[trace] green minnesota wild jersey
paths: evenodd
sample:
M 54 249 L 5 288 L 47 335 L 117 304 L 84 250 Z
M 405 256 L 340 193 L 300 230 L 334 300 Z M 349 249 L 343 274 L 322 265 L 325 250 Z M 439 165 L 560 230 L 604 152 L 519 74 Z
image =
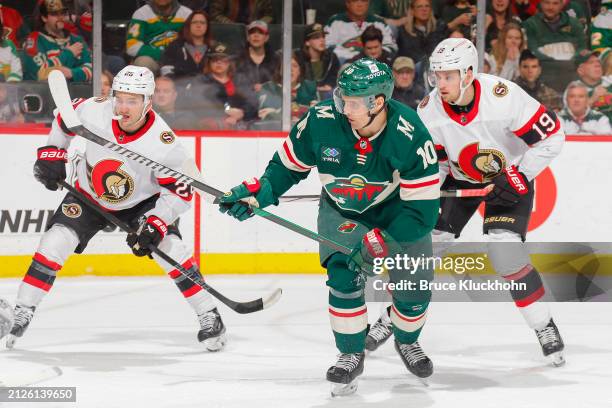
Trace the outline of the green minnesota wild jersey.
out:
M 317 167 L 324 192 L 339 211 L 346 216 L 357 220 L 384 207 L 389 208 L 386 204 L 392 201 L 403 203 L 398 207 L 403 214 L 397 214 L 407 219 L 407 227 L 418 225 L 433 227 L 438 217 L 439 201 L 439 179 L 437 158 L 430 134 L 413 109 L 393 100 L 389 100 L 387 124 L 380 132 L 369 138 L 362 138 L 350 126 L 344 115 L 340 114 L 331 100 L 316 104 L 295 124 L 290 133 L 269 164 L 263 176 L 269 179 L 276 197 L 281 195 L 294 184 L 307 177 L 311 169 Z

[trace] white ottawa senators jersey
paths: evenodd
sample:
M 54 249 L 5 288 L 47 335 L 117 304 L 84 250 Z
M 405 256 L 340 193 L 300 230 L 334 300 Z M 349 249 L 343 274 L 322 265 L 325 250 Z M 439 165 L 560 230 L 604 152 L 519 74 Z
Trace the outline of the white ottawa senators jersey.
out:
M 456 113 L 451 106 L 442 100 L 436 88 L 418 106 L 418 114 L 430 132 L 436 147 L 440 164 L 441 177 L 445 177 L 449 172 L 454 179 L 477 183 L 488 183 L 506 167 L 514 165 L 530 180 L 534 179 L 560 151 L 564 140 L 564 133 L 554 112 L 548 109 L 530 96 L 515 83 L 491 75 L 479 74 L 474 81 L 475 93 L 474 105 L 467 113 Z
M 174 222 L 178 216 L 189 208 L 192 195 L 192 187 L 177 182 L 174 178 L 155 174 L 153 170 L 119 154 L 87 140 L 84 158 L 79 164 L 76 170 L 77 178 L 76 187 L 105 209 L 115 211 L 131 208 L 152 196 L 160 195 L 155 207 L 145 215 L 155 215 L 168 224 Z M 168 167 L 181 171 L 182 166 L 190 159 L 185 149 L 165 122 L 151 110 L 142 128 L 133 134 L 127 134 L 119 128 L 118 123 L 113 117 L 111 102 L 104 98 L 91 98 L 84 100 L 79 100 L 74 103 L 75 109 L 84 126 L 99 136 L 111 141 Z M 53 123 L 47 144 L 66 149 L 73 138 L 77 137 L 66 128 L 59 113 Z

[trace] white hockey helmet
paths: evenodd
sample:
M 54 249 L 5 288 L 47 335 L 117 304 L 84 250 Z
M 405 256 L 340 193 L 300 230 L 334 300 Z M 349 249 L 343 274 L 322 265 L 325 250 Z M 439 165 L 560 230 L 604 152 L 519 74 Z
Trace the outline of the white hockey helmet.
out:
M 472 81 L 464 85 L 464 79 L 471 67 L 474 77 L 478 72 L 478 54 L 475 46 L 470 40 L 463 38 L 448 38 L 439 43 L 434 50 L 429 60 L 429 81 L 431 86 L 435 88 L 435 71 L 446 71 L 459 70 L 461 82 L 460 84 L 461 90 L 460 95 L 456 102 L 462 99 L 466 89 L 471 85 Z
M 143 95 L 144 97 L 144 104 L 143 111 L 140 118 L 141 119 L 145 116 L 148 110 L 147 107 L 155 90 L 155 80 L 154 75 L 151 70 L 145 67 L 129 65 L 119 71 L 113 80 L 112 87 L 112 91 L 113 113 L 114 109 L 115 99 L 114 101 L 115 92 L 122 92 Z

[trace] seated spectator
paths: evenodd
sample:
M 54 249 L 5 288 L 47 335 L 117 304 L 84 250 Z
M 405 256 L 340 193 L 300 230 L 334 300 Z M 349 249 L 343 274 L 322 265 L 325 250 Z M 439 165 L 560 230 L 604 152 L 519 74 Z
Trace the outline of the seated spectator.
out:
M 0 82 L 4 82 L 21 81 L 23 77 L 22 67 L 21 62 L 16 49 L 12 41 L 7 38 L 0 36 Z M 4 33 L 4 29 L 1 19 L 0 22 L 0 33 Z
M 178 39 L 169 45 L 162 55 L 160 62 L 161 67 L 160 71 L 161 75 L 173 78 L 179 77 L 196 75 L 203 71 L 206 62 L 204 57 L 211 46 L 213 42 L 211 30 L 209 29 L 208 16 L 205 12 L 201 11 L 194 11 L 186 20 Z
M 601 63 L 603 68 L 603 81 L 605 82 L 612 83 L 612 48 L 607 48 L 601 53 L 600 58 Z
M 24 45 L 24 80 L 46 80 L 50 71 L 56 69 L 61 70 L 67 79 L 74 82 L 88 82 L 92 80 L 92 73 L 91 54 L 82 37 L 69 34 L 64 28 L 64 20 L 67 15 L 67 11 L 60 0 L 44 0 L 39 7 L 39 15 L 38 25 L 41 26 L 41 31 L 34 31 L 27 36 Z
M 291 60 L 291 114 L 292 122 L 296 122 L 309 108 L 318 102 L 316 83 L 313 81 L 303 79 L 301 73 L 300 66 L 294 54 Z M 282 114 L 282 99 L 283 95 L 282 80 L 282 65 L 280 61 L 275 70 L 272 81 L 265 83 L 258 94 L 259 106 L 258 115 L 261 120 L 272 121 L 281 120 Z
M 234 80 L 234 66 L 230 51 L 226 45 L 219 42 L 209 49 L 204 74 L 189 80 L 185 87 L 185 98 L 181 98 L 181 108 L 197 113 L 200 118 L 200 127 L 207 129 L 233 129 L 243 127 L 243 120 L 248 120 L 255 117 L 255 107 L 250 106 L 246 97 L 241 93 Z
M 563 7 L 563 0 L 542 0 L 540 4 L 542 10 L 522 23 L 528 39 L 528 48 L 539 58 L 541 62 L 550 61 L 567 61 L 573 59 L 578 53 L 586 48 L 586 38 L 581 25 L 576 19 L 569 16 L 566 12 L 562 11 Z
M 433 51 L 435 47 L 439 42 L 448 37 L 451 31 L 457 29 L 464 19 L 463 14 L 449 23 L 436 19 L 432 12 L 432 5 L 431 0 L 413 0 L 407 13 L 405 24 L 399 29 L 398 36 L 398 55 L 410 57 L 416 64 L 418 77 L 422 71 L 420 67 Z
M 234 23 L 249 24 L 257 19 L 268 23 L 273 23 L 273 9 L 271 0 L 251 0 L 247 1 L 235 0 L 211 0 L 210 5 L 210 15 L 213 22 L 228 24 Z
M 605 85 L 603 82 L 603 68 L 599 57 L 599 53 L 588 50 L 585 50 L 576 58 L 577 72 L 579 79 L 588 89 L 590 107 L 606 115 L 612 120 L 612 85 L 607 80 Z
M 110 97 L 110 93 L 112 85 L 113 80 L 113 76 L 111 72 L 107 70 L 103 70 L 101 74 L 101 89 L 100 96 L 103 97 Z
M 415 82 L 415 66 L 414 62 L 410 57 L 397 57 L 392 67 L 395 84 L 392 98 L 397 100 L 415 109 L 423 98 L 425 94 L 425 90 L 422 86 Z
M 377 28 L 373 26 L 370 26 L 365 29 L 360 38 L 361 42 L 363 45 L 363 50 L 347 62 L 351 63 L 362 58 L 369 58 L 377 60 L 391 66 L 392 64 L 392 56 L 385 49 L 384 51 L 382 43 L 383 37 L 382 32 Z
M 325 27 L 327 46 L 333 49 L 342 65 L 363 50 L 363 45 L 360 38 L 366 28 L 373 25 L 383 33 L 383 47 L 388 53 L 393 54 L 396 52 L 397 48 L 388 25 L 380 18 L 368 12 L 369 0 L 345 0 L 346 11 L 334 15 L 330 18 Z
M 458 30 L 462 32 L 464 38 L 471 38 L 472 32 L 472 24 L 476 22 L 474 20 L 477 14 L 477 10 L 473 0 L 452 0 L 450 6 L 445 7 L 442 13 L 442 20 L 448 23 L 455 21 L 460 17 L 459 23 L 457 27 L 451 29 L 451 31 L 456 31 Z
M 581 81 L 573 81 L 568 86 L 564 94 L 565 107 L 560 116 L 564 129 L 566 134 L 612 134 L 612 129 L 608 117 L 601 113 L 591 109 L 589 105 L 588 89 Z
M 257 20 L 247 26 L 247 48 L 238 56 L 237 63 L 236 81 L 238 85 L 249 98 L 255 103 L 256 93 L 261 90 L 262 84 L 271 80 L 278 61 L 277 55 L 273 52 L 268 43 L 269 39 L 268 25 L 264 21 Z
M 6 84 L 0 83 L 0 123 L 4 124 L 13 123 L 24 123 L 24 118 L 20 111 L 16 96 L 14 95 L 10 95 Z
M 498 39 L 492 49 L 492 56 L 494 57 L 495 67 L 492 73 L 498 76 L 512 81 L 519 73 L 519 60 L 521 53 L 526 47 L 526 42 L 521 27 L 516 23 L 509 21 L 499 33 Z
M 602 52 L 607 48 L 612 47 L 612 1 L 608 0 L 603 2 L 600 12 L 596 16 L 592 21 L 591 30 L 591 49 Z
M 126 45 L 126 53 L 134 59 L 133 64 L 146 67 L 156 74 L 159 70 L 159 61 L 164 50 L 178 37 L 178 33 L 182 30 L 185 21 L 191 13 L 191 9 L 179 4 L 177 0 L 151 0 L 145 5 L 136 10 L 132 16 L 128 30 Z
M 512 0 L 512 5 L 513 13 L 517 16 L 523 21 L 524 21 L 536 14 L 538 11 L 538 5 L 541 0 Z
M 197 117 L 193 112 L 185 110 L 176 110 L 176 102 L 178 95 L 174 82 L 170 77 L 161 76 L 155 79 L 156 86 L 152 100 L 154 109 L 172 129 L 194 129 L 198 127 L 198 123 Z
M 322 99 L 327 99 L 331 97 L 331 93 L 336 84 L 339 67 L 339 62 L 335 54 L 326 48 L 325 35 L 322 24 L 316 23 L 306 27 L 304 45 L 301 49 L 296 51 L 295 55 L 303 75 L 304 79 L 315 81 L 317 84 L 317 89 L 321 95 Z
M 2 37 L 11 41 L 16 48 L 20 48 L 22 40 L 26 37 L 29 32 L 28 26 L 23 19 L 21 14 L 15 9 L 0 4 L 0 21 L 4 27 L 2 33 L 3 35 L 5 30 L 7 35 Z
M 542 72 L 539 60 L 529 49 L 522 51 L 519 62 L 519 76 L 515 81 L 519 86 L 535 99 L 547 107 L 558 113 L 562 108 L 562 104 L 561 97 L 557 91 L 543 83 L 540 77 Z
M 487 28 L 486 32 L 485 47 L 486 52 L 490 52 L 497 41 L 500 31 L 510 22 L 515 22 L 520 24 L 520 19 L 515 17 L 510 4 L 510 0 L 493 0 L 489 3 L 487 3 L 486 26 Z

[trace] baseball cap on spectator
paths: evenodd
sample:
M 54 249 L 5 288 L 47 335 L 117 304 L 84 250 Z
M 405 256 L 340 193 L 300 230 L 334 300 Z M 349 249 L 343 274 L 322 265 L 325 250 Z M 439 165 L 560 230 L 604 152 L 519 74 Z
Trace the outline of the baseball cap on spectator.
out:
M 208 52 L 207 53 L 207 57 L 213 58 L 218 57 L 231 57 L 231 53 L 229 48 L 225 43 L 217 42 L 213 47 L 209 48 Z
M 254 30 L 260 30 L 262 33 L 267 34 L 269 33 L 268 24 L 264 21 L 260 20 L 256 20 L 252 22 L 247 26 L 247 33 L 249 33 Z
M 415 70 L 415 66 L 414 61 L 409 57 L 401 56 L 396 58 L 393 64 L 392 68 L 394 71 L 398 71 L 398 72 L 402 70 L 407 69 L 414 71 Z
M 599 57 L 600 53 L 598 51 L 594 51 L 586 49 L 587 50 L 582 50 L 575 58 L 575 66 L 578 67 L 583 63 L 587 62 L 590 58 L 591 56 L 595 56 Z
M 315 24 L 308 25 L 305 29 L 305 39 L 308 40 L 315 37 L 320 36 L 318 35 L 323 36 L 325 35 L 323 27 L 323 25 L 319 23 L 313 23 Z

